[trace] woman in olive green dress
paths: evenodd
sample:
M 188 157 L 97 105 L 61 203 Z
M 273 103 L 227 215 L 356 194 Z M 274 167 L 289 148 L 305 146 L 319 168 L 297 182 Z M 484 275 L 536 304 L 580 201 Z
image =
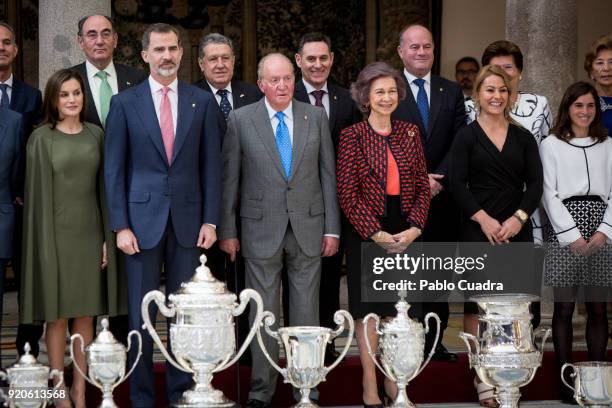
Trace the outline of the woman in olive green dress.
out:
M 31 134 L 27 147 L 23 248 L 24 270 L 20 303 L 21 322 L 25 323 L 47 321 L 46 341 L 51 368 L 63 370 L 68 320 L 72 318 L 71 331 L 82 335 L 87 345 L 93 339 L 93 316 L 104 314 L 117 314 L 117 279 L 114 253 L 109 252 L 115 247 L 110 234 L 105 234 L 101 183 L 103 143 L 103 131 L 99 127 L 83 121 L 85 101 L 83 80 L 77 72 L 70 70 L 59 70 L 46 83 L 44 106 L 45 122 Z M 85 407 L 85 380 L 75 372 L 69 398 L 77 407 Z M 76 362 L 86 372 L 86 364 L 84 355 L 75 350 Z M 70 400 L 55 401 L 60 407 L 71 407 Z

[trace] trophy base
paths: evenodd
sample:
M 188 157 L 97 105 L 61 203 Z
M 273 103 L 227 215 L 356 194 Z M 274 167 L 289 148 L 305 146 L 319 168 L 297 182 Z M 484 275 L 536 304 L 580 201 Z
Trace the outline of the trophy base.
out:
M 171 405 L 171 407 L 176 408 L 237 408 L 240 406 L 224 396 L 222 392 L 218 390 L 206 391 L 207 392 L 190 390 L 184 393 L 182 397 L 178 402 Z
M 320 408 L 319 406 L 311 401 L 307 402 L 299 402 L 299 403 L 292 406 L 292 408 Z

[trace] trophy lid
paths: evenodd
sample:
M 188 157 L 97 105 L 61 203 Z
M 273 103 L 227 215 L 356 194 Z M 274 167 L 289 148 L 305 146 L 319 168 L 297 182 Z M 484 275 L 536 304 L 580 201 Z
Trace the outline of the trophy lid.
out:
M 37 361 L 36 357 L 34 355 L 30 354 L 31 348 L 30 344 L 27 341 L 24 346 L 24 354 L 19 358 L 18 362 L 11 367 L 6 370 L 9 371 L 35 370 L 41 369 L 48 370 L 48 368 Z
M 405 299 L 406 291 L 400 291 L 398 292 L 400 299 L 395 305 L 397 311 L 397 315 L 386 323 L 384 324 L 385 328 L 385 331 L 423 331 L 423 326 L 419 322 L 410 318 L 408 312 L 411 306 Z
M 109 323 L 107 318 L 103 318 L 101 322 L 102 329 L 93 342 L 87 347 L 88 351 L 95 351 L 108 350 L 112 351 L 116 350 L 121 352 L 125 352 L 125 348 L 122 343 L 118 342 L 109 329 Z
M 224 303 L 233 304 L 236 299 L 236 295 L 228 290 L 225 283 L 218 280 L 211 273 L 210 268 L 206 266 L 207 256 L 203 254 L 199 257 L 201 265 L 196 268 L 196 272 L 193 276 L 190 281 L 181 283 L 181 287 L 176 294 L 183 298 L 186 295 L 207 295 L 204 297 L 213 303 Z

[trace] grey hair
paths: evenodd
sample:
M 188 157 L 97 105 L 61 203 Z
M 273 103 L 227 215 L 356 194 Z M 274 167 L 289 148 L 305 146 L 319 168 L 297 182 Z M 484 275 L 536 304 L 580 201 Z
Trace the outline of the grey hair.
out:
M 234 55 L 234 51 L 233 44 L 230 38 L 218 33 L 209 33 L 201 38 L 199 42 L 199 46 L 198 53 L 199 58 L 204 58 L 204 49 L 207 45 L 212 44 L 225 44 L 229 46 Z
M 432 34 L 430 29 L 425 25 L 420 23 L 411 23 L 403 27 L 399 33 L 399 46 L 401 47 L 403 44 L 403 36 L 406 31 L 411 28 L 416 27 L 421 27 L 427 30 L 432 38 L 433 40 L 433 34 Z
M 12 44 L 16 44 L 16 36 L 15 31 L 12 26 L 7 23 L 3 21 L 0 21 L 0 27 L 3 27 L 7 29 L 11 34 L 11 42 Z
M 294 67 L 292 62 L 288 57 L 283 54 L 275 52 L 266 55 L 259 61 L 257 69 L 257 74 L 258 80 L 262 80 L 263 78 L 263 69 L 264 65 L 267 60 L 268 59 L 275 56 L 280 57 L 286 60 L 292 68 L 292 72 L 294 73 Z

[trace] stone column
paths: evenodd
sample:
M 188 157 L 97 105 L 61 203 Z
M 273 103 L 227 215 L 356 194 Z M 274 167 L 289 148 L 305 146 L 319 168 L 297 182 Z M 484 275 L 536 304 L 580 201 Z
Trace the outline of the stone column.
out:
M 86 15 L 99 14 L 111 16 L 111 0 L 40 0 L 39 5 L 39 86 L 42 90 L 52 73 L 60 69 L 72 66 L 84 60 L 83 54 L 77 43 L 77 24 L 80 18 Z
M 524 57 L 524 68 L 522 74 L 521 89 L 546 96 L 553 116 L 557 114 L 559 103 L 566 88 L 576 80 L 577 48 L 577 9 L 576 0 L 566 0 L 562 1 L 552 0 L 506 0 L 506 27 L 505 31 L 506 39 L 515 43 L 520 47 Z M 553 305 L 551 301 L 543 301 L 541 307 L 542 325 L 550 325 L 552 317 Z M 584 327 L 584 320 L 575 313 L 574 319 L 575 333 L 581 332 Z M 545 293 L 545 299 L 552 299 L 552 291 L 548 288 Z
M 242 52 L 243 74 L 243 79 L 248 82 L 255 83 L 257 79 L 257 73 L 256 75 L 258 61 L 257 60 L 257 17 L 255 0 L 242 0 L 242 7 L 243 22 L 242 31 Z
M 566 0 L 562 1 L 554 0 L 506 0 L 506 39 L 519 45 L 524 56 L 524 67 L 521 88 L 525 90 L 546 96 L 549 102 L 551 110 L 555 116 L 563 93 L 567 87 L 576 80 L 577 48 L 577 9 L 576 0 Z

